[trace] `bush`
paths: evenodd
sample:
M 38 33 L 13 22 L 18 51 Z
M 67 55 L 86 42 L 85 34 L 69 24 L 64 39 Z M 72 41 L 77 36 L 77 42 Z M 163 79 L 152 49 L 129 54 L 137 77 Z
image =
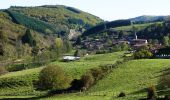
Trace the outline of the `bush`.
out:
M 150 51 L 143 49 L 139 51 L 134 53 L 133 55 L 135 59 L 149 58 L 151 58 L 153 55 Z
M 14 88 L 24 86 L 32 86 L 33 85 L 33 81 L 37 80 L 38 78 L 37 74 L 33 74 L 31 75 L 27 75 L 12 77 L 8 77 L 0 78 L 0 88 Z
M 74 79 L 71 84 L 70 90 L 74 90 L 77 91 L 81 90 L 81 89 L 83 86 L 82 80 Z
M 170 97 L 170 90 L 166 90 L 170 88 L 170 69 L 168 69 L 164 71 L 160 78 L 160 82 L 159 86 L 160 84 L 160 88 L 163 92 L 164 91 L 166 92 L 162 94 L 167 95 L 169 95 Z
M 155 86 L 150 86 L 148 89 L 148 94 L 147 98 L 150 100 L 151 98 L 151 100 L 155 100 L 157 96 L 156 90 Z
M 60 90 L 68 88 L 70 85 L 71 81 L 70 79 L 60 67 L 55 65 L 50 65 L 46 67 L 40 72 L 38 84 L 39 86 L 38 88 L 42 90 Z
M 71 88 L 70 86 L 69 90 L 77 90 L 75 91 L 80 90 L 85 90 L 89 89 L 92 85 L 96 84 L 98 80 L 102 79 L 107 74 L 111 71 L 112 71 L 112 67 L 113 69 L 117 68 L 118 65 L 124 63 L 121 61 L 116 61 L 116 63 L 112 65 L 108 64 L 109 65 L 99 66 L 98 68 L 94 68 L 90 70 L 90 71 L 83 75 L 82 76 L 80 80 L 76 79 L 73 80 L 71 84 Z
M 0 75 L 2 75 L 8 72 L 5 68 L 6 67 L 0 66 Z
M 165 71 L 161 77 L 160 82 L 161 85 L 166 88 L 166 87 L 170 88 L 170 70 L 166 70 L 168 71 Z
M 102 78 L 104 74 L 104 72 L 100 69 L 102 68 L 96 68 L 98 69 L 95 68 L 93 69 L 91 69 L 91 73 L 94 78 L 95 82 L 96 81 Z
M 76 50 L 74 54 L 74 56 L 81 56 L 81 54 L 79 50 Z
M 41 65 L 41 66 L 49 63 L 51 59 L 50 57 L 50 53 L 52 52 L 46 51 L 44 52 L 43 52 L 37 55 L 34 60 L 35 64 L 40 65 Z
M 20 71 L 28 68 L 28 64 L 27 64 L 21 63 L 23 64 L 12 64 L 9 66 L 7 66 L 7 69 L 9 72 Z
M 91 73 L 87 73 L 81 77 L 82 85 L 82 89 L 85 90 L 91 87 L 94 83 L 94 79 Z
M 105 54 L 109 52 L 105 50 L 104 50 L 98 50 L 97 49 L 96 54 Z
M 126 96 L 125 92 L 121 92 L 118 96 L 119 97 L 125 97 Z

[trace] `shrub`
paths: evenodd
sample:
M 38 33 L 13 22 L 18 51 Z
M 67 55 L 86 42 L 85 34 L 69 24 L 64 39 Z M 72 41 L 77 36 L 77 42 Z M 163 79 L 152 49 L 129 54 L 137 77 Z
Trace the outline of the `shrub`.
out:
M 51 58 L 50 57 L 50 52 L 48 51 L 44 51 L 46 52 L 43 52 L 39 54 L 35 57 L 34 62 L 38 65 L 44 65 L 49 63 Z
M 86 55 L 87 54 L 86 50 L 76 50 L 74 54 L 74 56 L 82 57 Z
M 119 97 L 125 97 L 126 96 L 125 92 L 121 92 L 118 96 Z
M 109 52 L 105 50 L 104 50 L 98 50 L 97 49 L 96 54 L 105 54 Z
M 5 68 L 6 67 L 0 66 L 0 75 L 2 75 L 8 72 Z
M 50 65 L 46 67 L 40 72 L 38 84 L 40 87 L 38 87 L 39 89 L 44 90 L 60 90 L 68 88 L 70 85 L 71 81 L 70 79 L 60 67 L 56 65 Z
M 81 56 L 81 54 L 80 50 L 76 50 L 74 54 L 74 56 Z
M 21 63 L 23 64 L 12 64 L 8 66 L 7 65 L 7 69 L 9 72 L 20 71 L 28 68 L 28 64 L 27 64 Z
M 165 72 L 164 72 L 162 76 L 161 75 L 160 83 L 162 86 L 166 88 L 166 87 L 170 88 L 170 70 L 169 70 Z
M 164 100 L 170 100 L 170 96 L 166 95 L 165 94 Z
M 157 95 L 155 86 L 150 86 L 148 89 L 148 94 L 147 98 L 150 100 L 151 99 L 156 99 Z
M 36 45 L 36 43 L 31 33 L 30 29 L 27 29 L 25 33 L 22 37 L 22 41 L 23 43 L 27 43 L 32 47 Z
M 0 78 L 0 88 L 14 88 L 24 86 L 32 86 L 33 85 L 33 81 L 37 80 L 38 77 L 37 74 L 33 74 L 31 75 L 27 75 L 12 77 L 8 77 Z
M 153 55 L 150 51 L 143 49 L 139 51 L 134 53 L 133 55 L 135 59 L 149 58 L 151 58 Z
M 81 77 L 82 85 L 82 89 L 85 90 L 91 87 L 94 83 L 94 79 L 91 73 L 87 73 Z
M 160 81 L 160 88 L 163 92 L 164 91 L 166 92 L 162 94 L 166 95 L 169 95 L 170 97 L 170 90 L 166 90 L 170 88 L 170 69 L 168 69 L 164 71 L 163 74 L 162 76 L 161 74 Z
M 96 81 L 102 78 L 104 74 L 104 72 L 100 69 L 102 68 L 96 68 L 98 69 L 95 68 L 93 69 L 91 69 L 91 73 L 94 78 L 95 82 Z
M 77 90 L 75 91 L 80 90 L 81 90 L 81 89 L 83 86 L 82 80 L 74 79 L 71 84 L 70 90 Z

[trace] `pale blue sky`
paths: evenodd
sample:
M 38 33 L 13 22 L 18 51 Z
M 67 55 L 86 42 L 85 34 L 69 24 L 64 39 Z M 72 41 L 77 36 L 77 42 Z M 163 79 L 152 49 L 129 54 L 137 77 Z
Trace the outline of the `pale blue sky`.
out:
M 16 6 L 30 6 L 49 5 L 57 5 L 55 4 L 65 5 L 77 8 L 81 10 L 85 11 L 100 17 L 101 18 L 105 20 L 110 20 L 123 19 L 130 18 L 142 15 L 170 15 L 170 0 L 0 0 L 0 9 L 7 8 L 11 6 L 11 5 Z

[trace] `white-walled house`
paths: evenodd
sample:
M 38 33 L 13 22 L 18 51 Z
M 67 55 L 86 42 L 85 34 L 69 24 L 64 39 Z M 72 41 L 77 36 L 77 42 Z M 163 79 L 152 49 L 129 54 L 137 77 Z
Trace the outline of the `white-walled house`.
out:
M 72 56 L 63 56 L 63 60 L 66 61 L 75 61 L 80 59 L 80 57 Z

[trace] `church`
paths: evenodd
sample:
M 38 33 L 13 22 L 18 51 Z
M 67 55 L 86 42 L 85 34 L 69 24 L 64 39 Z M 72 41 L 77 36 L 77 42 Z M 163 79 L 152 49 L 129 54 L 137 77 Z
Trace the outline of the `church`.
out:
M 138 39 L 136 32 L 134 32 L 135 34 L 135 38 L 130 41 L 131 46 L 135 49 L 140 49 L 146 47 L 148 45 L 148 41 L 145 39 Z

